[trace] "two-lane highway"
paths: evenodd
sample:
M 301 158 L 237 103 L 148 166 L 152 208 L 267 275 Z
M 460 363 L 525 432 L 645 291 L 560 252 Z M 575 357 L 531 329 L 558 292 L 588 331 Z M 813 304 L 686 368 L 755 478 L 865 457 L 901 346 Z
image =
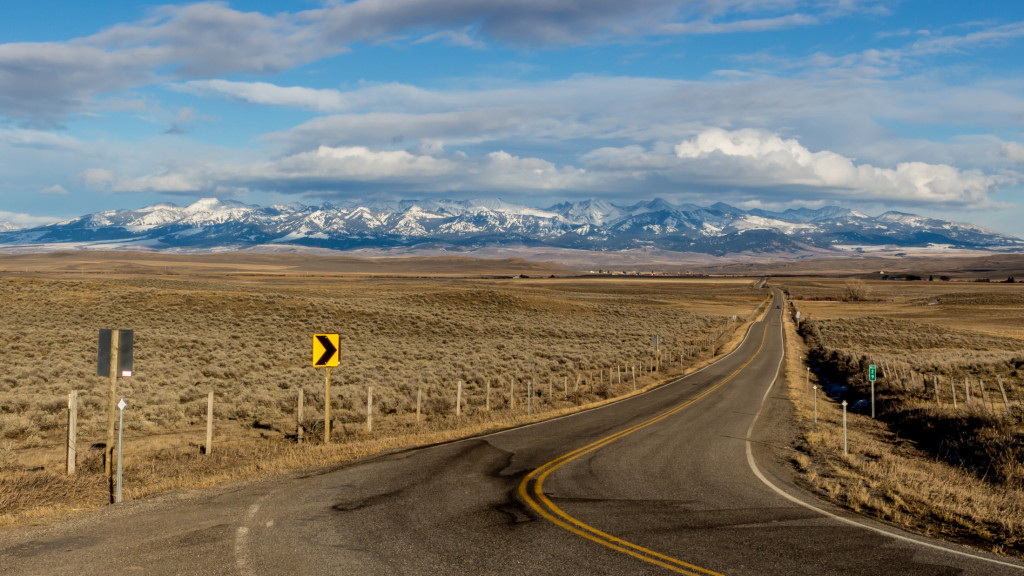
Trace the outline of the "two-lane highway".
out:
M 138 571 L 147 574 L 617 574 L 662 573 L 748 575 L 791 574 L 1022 574 L 1021 564 L 899 534 L 826 507 L 789 486 L 772 438 L 773 423 L 786 416 L 785 400 L 772 395 L 782 358 L 781 295 L 764 320 L 753 325 L 740 349 L 706 369 L 651 392 L 587 412 L 485 436 L 370 459 L 319 475 L 274 479 L 132 503 L 49 528 L 1 534 L 2 574 L 105 574 Z

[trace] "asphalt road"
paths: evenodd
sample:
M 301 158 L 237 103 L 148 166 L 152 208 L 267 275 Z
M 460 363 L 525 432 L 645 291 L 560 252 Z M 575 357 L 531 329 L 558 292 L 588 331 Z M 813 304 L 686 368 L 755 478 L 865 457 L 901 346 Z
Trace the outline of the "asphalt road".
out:
M 790 485 L 786 464 L 788 404 L 773 386 L 783 353 L 781 311 L 773 306 L 765 321 L 754 325 L 739 350 L 706 369 L 644 395 L 576 415 L 477 438 L 382 456 L 316 475 L 279 478 L 130 502 L 49 527 L 0 532 L 0 574 L 407 574 L 724 574 L 728 575 L 813 574 L 876 575 L 1024 574 L 1024 564 L 905 534 L 821 504 Z

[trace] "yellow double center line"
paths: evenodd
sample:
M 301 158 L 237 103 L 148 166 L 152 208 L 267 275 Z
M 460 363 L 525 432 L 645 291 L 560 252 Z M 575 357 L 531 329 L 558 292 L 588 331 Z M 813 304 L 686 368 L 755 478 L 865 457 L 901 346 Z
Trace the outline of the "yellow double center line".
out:
M 603 438 L 576 450 L 558 457 L 527 474 L 519 484 L 518 491 L 521 498 L 542 517 L 562 528 L 606 547 L 678 573 L 694 576 L 703 575 L 724 576 L 718 573 L 660 553 L 613 536 L 584 523 L 570 515 L 553 503 L 543 491 L 543 483 L 548 476 L 562 466 L 580 457 L 593 452 L 613 442 L 674 415 L 715 391 L 733 379 L 757 357 L 763 349 L 766 339 L 767 317 L 762 327 L 762 338 L 759 348 L 743 365 L 719 382 L 698 395 L 643 422 Z

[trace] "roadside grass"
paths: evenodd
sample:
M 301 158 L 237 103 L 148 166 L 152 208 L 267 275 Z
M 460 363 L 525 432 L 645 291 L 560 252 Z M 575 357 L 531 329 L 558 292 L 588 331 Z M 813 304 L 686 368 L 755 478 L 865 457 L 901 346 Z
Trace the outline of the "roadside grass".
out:
M 765 295 L 747 283 L 673 280 L 547 279 L 542 280 L 307 277 L 300 274 L 246 277 L 147 273 L 114 278 L 0 277 L 0 297 L 6 304 L 0 335 L 7 351 L 0 359 L 0 526 L 42 522 L 108 502 L 108 487 L 103 468 L 108 379 L 95 376 L 97 329 L 122 328 L 135 330 L 135 375 L 118 381 L 118 397 L 125 397 L 124 494 L 127 499 L 315 466 L 331 466 L 382 451 L 434 443 L 574 411 L 633 393 L 633 372 L 639 391 L 680 375 L 680 360 L 689 372 L 711 361 L 710 341 L 718 355 L 735 346 Z M 312 334 L 339 332 L 342 365 L 332 371 L 332 444 L 323 445 L 324 370 L 311 367 Z M 79 389 L 78 473 L 63 474 L 68 393 Z M 214 391 L 214 436 L 209 454 L 204 454 L 207 394 Z M 296 444 L 298 390 L 303 390 L 305 443 Z M 365 430 L 367 389 L 373 386 L 373 432 Z M 651 372 L 655 362 L 652 335 L 662 335 L 661 371 Z M 454 416 L 458 382 L 463 386 L 461 417 Z M 527 385 L 532 381 L 534 394 L 527 417 Z M 423 394 L 417 422 L 416 395 Z
M 1024 318 L 1019 302 L 1020 288 L 1013 286 L 943 283 L 940 290 L 928 282 L 896 283 L 870 282 L 875 301 L 793 300 L 801 314 L 803 338 L 797 333 L 792 306 L 787 315 L 787 385 L 800 427 L 794 464 L 801 482 L 815 493 L 848 508 L 924 533 L 973 544 L 1002 554 L 1024 557 L 1024 486 L 1021 414 L 1020 340 L 1015 329 Z M 879 368 L 876 386 L 876 419 L 871 419 L 869 406 L 848 411 L 848 456 L 843 456 L 841 397 L 851 403 L 871 397 L 865 371 L 872 362 Z M 789 281 L 788 290 L 793 296 L 809 293 L 838 295 L 842 288 L 838 280 L 800 280 Z M 810 385 L 818 385 L 818 423 L 813 422 L 813 391 L 807 391 L 808 364 Z M 962 384 L 966 377 L 974 399 L 967 405 Z M 960 398 L 953 408 L 950 378 Z M 1004 403 L 996 382 L 1002 382 L 1009 406 Z M 827 386 L 836 397 L 828 398 L 821 387 Z

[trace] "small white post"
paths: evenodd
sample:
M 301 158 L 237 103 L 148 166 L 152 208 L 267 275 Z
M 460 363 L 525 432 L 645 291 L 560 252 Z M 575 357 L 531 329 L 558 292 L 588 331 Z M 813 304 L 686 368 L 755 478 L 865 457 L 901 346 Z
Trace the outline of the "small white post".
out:
M 486 381 L 485 406 L 486 411 L 490 411 L 490 381 L 489 379 Z
M 422 386 L 417 389 L 416 417 L 416 424 L 419 425 L 421 421 L 422 392 Z
M 844 455 L 848 455 L 847 440 L 847 401 L 843 400 L 842 404 L 843 410 L 843 437 Z
M 636 377 L 636 367 L 632 365 L 632 375 L 633 385 L 633 389 L 635 392 L 637 388 Z
M 509 399 L 510 409 L 515 409 L 515 380 L 513 379 L 510 383 L 510 388 Z
M 817 423 L 817 392 L 818 386 L 814 384 L 813 388 L 814 400 L 814 422 Z
M 566 375 L 564 378 L 564 392 L 567 399 L 569 394 L 568 389 L 568 380 Z
M 528 383 L 528 416 L 532 415 L 532 406 L 533 386 L 533 382 L 531 379 Z
M 950 380 L 951 390 L 954 410 L 958 409 L 957 408 L 957 400 L 955 391 L 955 387 L 953 378 L 951 375 Z
M 456 416 L 459 417 L 461 416 L 461 410 L 462 388 L 462 382 L 460 379 L 457 383 L 457 389 Z
M 207 426 L 206 436 L 205 453 L 208 456 L 211 452 L 212 444 L 213 422 L 213 412 L 214 392 L 211 390 L 208 394 Z
M 936 374 L 933 378 L 933 385 L 937 406 L 941 406 L 938 387 L 938 377 Z

